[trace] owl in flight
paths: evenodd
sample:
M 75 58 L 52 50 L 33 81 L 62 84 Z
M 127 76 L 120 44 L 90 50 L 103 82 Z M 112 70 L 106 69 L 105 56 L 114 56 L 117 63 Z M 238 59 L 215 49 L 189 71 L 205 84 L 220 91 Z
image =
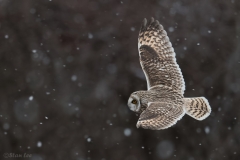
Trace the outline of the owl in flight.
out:
M 151 18 L 151 20 L 148 24 L 146 18 L 144 20 L 139 33 L 138 44 L 140 63 L 147 81 L 147 91 L 136 91 L 131 94 L 128 100 L 128 106 L 131 110 L 140 114 L 140 116 L 136 126 L 146 129 L 158 130 L 165 129 L 172 126 L 186 114 L 198 120 L 202 120 L 208 117 L 211 113 L 211 109 L 207 99 L 203 97 L 186 98 L 183 96 L 185 88 L 185 83 L 179 66 L 176 62 L 175 53 L 167 34 L 163 27 L 158 21 Z

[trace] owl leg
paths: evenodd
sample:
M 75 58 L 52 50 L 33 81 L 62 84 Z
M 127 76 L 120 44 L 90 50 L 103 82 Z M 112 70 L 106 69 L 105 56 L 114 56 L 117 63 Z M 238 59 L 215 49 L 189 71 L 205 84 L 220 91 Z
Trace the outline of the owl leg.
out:
M 187 114 L 195 119 L 200 120 L 202 120 L 206 118 L 210 115 L 211 112 L 211 108 L 208 102 L 208 100 L 204 97 L 197 97 L 193 98 L 184 98 L 184 107 Z

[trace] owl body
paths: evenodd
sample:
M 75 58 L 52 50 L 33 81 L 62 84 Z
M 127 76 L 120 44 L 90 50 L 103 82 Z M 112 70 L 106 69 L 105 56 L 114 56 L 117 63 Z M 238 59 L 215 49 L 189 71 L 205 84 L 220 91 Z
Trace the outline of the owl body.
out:
M 135 98 L 135 97 L 139 97 L 139 102 L 141 106 L 140 110 L 136 112 L 140 114 L 147 108 L 149 103 L 154 102 L 162 102 L 171 103 L 175 105 L 183 107 L 184 102 L 183 101 L 183 96 L 169 87 L 164 86 L 160 85 L 161 86 L 154 87 L 149 90 L 145 91 L 139 91 L 133 92 L 130 96 L 129 100 L 128 105 L 131 105 L 131 100 Z
M 139 52 L 139 58 L 141 66 L 146 77 L 148 90 L 144 91 L 133 92 L 130 96 L 128 100 L 128 105 L 131 110 L 140 114 L 140 117 L 137 123 L 137 127 L 141 127 L 147 129 L 158 130 L 167 128 L 173 125 L 185 115 L 185 113 L 198 120 L 202 120 L 210 115 L 211 109 L 209 104 L 206 98 L 202 97 L 190 98 L 184 98 L 185 83 L 180 69 L 176 61 L 174 49 L 173 49 L 166 32 L 160 24 L 152 18 L 149 24 L 144 18 L 143 24 L 140 30 L 138 42 Z

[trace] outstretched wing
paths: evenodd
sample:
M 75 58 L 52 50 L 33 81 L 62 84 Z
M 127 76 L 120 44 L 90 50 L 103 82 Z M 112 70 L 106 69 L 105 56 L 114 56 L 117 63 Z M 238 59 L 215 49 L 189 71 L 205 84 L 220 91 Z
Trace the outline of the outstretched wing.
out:
M 138 41 L 140 60 L 141 65 L 147 80 L 148 90 L 153 86 L 162 85 L 170 87 L 182 94 L 184 93 L 185 87 L 185 83 L 179 66 L 176 62 L 175 53 L 171 43 L 168 37 L 166 32 L 156 19 L 156 22 L 152 17 L 151 22 L 147 24 L 147 20 L 145 18 L 140 30 Z
M 137 128 L 141 127 L 145 129 L 159 130 L 164 129 L 165 129 L 172 126 L 173 125 L 184 116 L 185 112 L 182 106 L 178 106 L 170 103 L 158 102 L 152 102 L 154 103 L 149 103 L 149 104 L 146 110 L 142 112 L 139 119 L 137 123 Z

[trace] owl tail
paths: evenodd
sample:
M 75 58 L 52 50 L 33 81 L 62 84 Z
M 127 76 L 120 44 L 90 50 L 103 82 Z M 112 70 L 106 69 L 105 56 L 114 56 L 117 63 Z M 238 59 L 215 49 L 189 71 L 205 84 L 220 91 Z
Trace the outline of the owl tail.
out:
M 187 114 L 197 120 L 203 120 L 209 116 L 211 112 L 211 108 L 209 104 L 207 99 L 204 97 L 198 97 L 194 98 L 184 98 L 184 107 Z

